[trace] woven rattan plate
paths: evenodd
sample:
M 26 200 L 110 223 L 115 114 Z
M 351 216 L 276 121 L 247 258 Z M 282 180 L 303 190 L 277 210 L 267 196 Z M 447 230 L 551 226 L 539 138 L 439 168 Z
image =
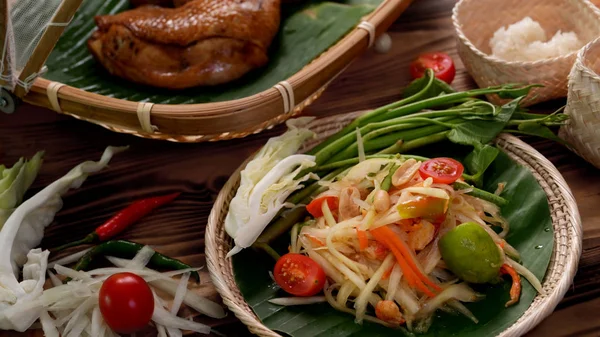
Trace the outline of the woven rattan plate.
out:
M 548 197 L 554 232 L 554 246 L 551 260 L 543 282 L 544 295 L 538 295 L 524 314 L 514 324 L 504 331 L 498 336 L 521 336 L 538 324 L 551 313 L 567 291 L 575 275 L 582 248 L 582 224 L 574 197 L 564 179 L 552 163 L 530 146 L 513 136 L 502 134 L 495 141 L 499 148 L 505 152 L 512 160 L 530 170 Z M 224 220 L 228 210 L 229 204 L 239 186 L 240 172 L 245 166 L 245 162 L 230 178 L 219 194 L 209 217 L 205 238 L 207 262 L 213 283 L 228 307 L 248 328 L 251 332 L 260 336 L 281 336 L 276 332 L 271 330 L 259 320 L 245 301 L 235 282 L 231 260 L 224 258 L 231 247 L 232 241 L 224 230 Z M 316 142 L 320 142 L 340 129 L 362 113 L 356 112 L 315 120 L 309 127 L 318 134 Z

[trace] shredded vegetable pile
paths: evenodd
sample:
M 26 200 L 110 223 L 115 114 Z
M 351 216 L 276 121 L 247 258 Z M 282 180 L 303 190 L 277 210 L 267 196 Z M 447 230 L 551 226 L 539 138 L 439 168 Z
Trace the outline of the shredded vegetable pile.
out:
M 459 312 L 477 323 L 477 318 L 462 303 L 481 300 L 483 295 L 477 293 L 466 283 L 484 283 L 496 281 L 504 270 L 515 270 L 527 278 L 540 292 L 542 286 L 534 276 L 518 263 L 519 253 L 504 240 L 509 230 L 509 225 L 501 216 L 499 207 L 493 203 L 467 194 L 473 189 L 455 189 L 451 183 L 435 182 L 441 178 L 422 173 L 426 163 L 400 157 L 396 159 L 368 159 L 349 169 L 336 180 L 320 183 L 328 189 L 315 197 L 307 207 L 312 216 L 310 220 L 294 225 L 289 251 L 307 255 L 323 269 L 329 282 L 320 301 L 326 301 L 335 309 L 353 314 L 358 323 L 367 320 L 393 327 L 405 324 L 415 332 L 425 332 L 431 323 L 434 312 L 438 309 Z M 455 255 L 462 245 L 475 245 L 472 258 L 487 261 L 483 264 L 462 261 Z M 519 300 L 520 278 L 516 276 L 511 293 L 511 305 Z M 467 228 L 468 232 L 453 236 L 459 227 Z M 289 304 L 285 299 L 276 299 L 274 303 Z M 293 304 L 305 304 L 299 297 Z M 315 298 L 308 298 L 309 303 L 315 303 Z
M 191 273 L 202 268 L 193 268 L 161 273 L 145 267 L 154 253 L 150 246 L 146 246 L 131 260 L 127 260 L 108 256 L 107 259 L 116 267 L 101 268 L 88 271 L 78 271 L 55 263 L 54 268 L 58 275 L 72 280 L 64 284 L 56 275 L 49 271 L 50 278 L 54 287 L 44 291 L 38 300 L 43 308 L 40 318 L 40 323 L 46 337 L 71 336 L 117 336 L 104 321 L 99 307 L 99 293 L 104 281 L 112 275 L 119 273 L 133 273 L 141 277 L 150 285 L 154 298 L 154 309 L 152 315 L 152 321 L 158 332 L 158 336 L 182 336 L 182 330 L 207 334 L 212 331 L 209 326 L 177 316 L 181 305 L 185 304 L 197 311 L 214 318 L 221 318 L 225 316 L 224 311 L 220 305 L 202 297 L 192 291 L 188 291 L 188 283 Z M 176 281 L 173 276 L 181 276 L 180 280 Z
M 56 214 L 63 206 L 62 197 L 71 189 L 79 188 L 88 176 L 104 169 L 113 157 L 127 148 L 108 147 L 98 162 L 86 161 L 76 166 L 65 175 L 26 200 L 23 196 L 33 182 L 42 164 L 42 151 L 29 160 L 21 159 L 11 168 L 0 165 L 0 330 L 13 330 L 21 332 L 34 328 L 42 328 L 46 337 L 115 336 L 119 333 L 131 333 L 142 329 L 152 322 L 159 336 L 182 336 L 184 330 L 207 334 L 212 332 L 211 327 L 177 316 L 183 304 L 199 313 L 214 318 L 222 318 L 226 315 L 221 305 L 188 290 L 190 275 L 200 282 L 198 268 L 193 268 L 179 261 L 156 252 L 148 246 L 122 240 L 109 241 L 49 263 L 50 251 L 37 248 L 42 240 L 45 228 L 52 223 Z M 92 240 L 79 240 L 70 246 L 108 239 L 159 205 L 170 201 L 180 193 L 144 199 L 101 226 L 102 231 L 93 233 Z M 96 255 L 104 255 L 115 267 L 83 271 Z M 147 268 L 148 265 L 175 271 L 160 272 Z M 77 261 L 73 269 L 65 266 Z M 180 280 L 174 280 L 173 276 L 180 276 Z

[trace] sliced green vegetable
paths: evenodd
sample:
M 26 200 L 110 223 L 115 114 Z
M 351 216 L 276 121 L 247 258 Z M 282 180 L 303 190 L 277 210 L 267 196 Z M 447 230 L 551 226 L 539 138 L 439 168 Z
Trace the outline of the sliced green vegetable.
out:
M 43 161 L 43 152 L 37 152 L 29 161 L 22 158 L 11 168 L 4 168 L 0 174 L 0 209 L 12 209 L 21 203 L 25 193 L 35 179 Z M 0 221 L 0 228 L 2 224 Z

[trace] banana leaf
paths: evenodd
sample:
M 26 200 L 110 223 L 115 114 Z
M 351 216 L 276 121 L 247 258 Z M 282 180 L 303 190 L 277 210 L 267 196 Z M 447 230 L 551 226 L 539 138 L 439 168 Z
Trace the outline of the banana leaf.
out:
M 272 298 L 289 296 L 279 289 L 268 275 L 274 264 L 272 259 L 258 252 L 248 249 L 233 257 L 235 280 L 246 301 L 265 325 L 273 330 L 295 337 L 315 336 L 390 336 L 413 335 L 405 330 L 395 330 L 367 322 L 362 325 L 355 324 L 353 315 L 337 312 L 326 303 L 293 307 L 284 307 L 271 304 L 267 301 Z M 553 233 L 549 207 L 546 195 L 530 171 L 514 162 L 504 153 L 500 153 L 484 175 L 484 189 L 494 192 L 499 182 L 508 182 L 502 196 L 510 201 L 501 211 L 510 224 L 510 231 L 506 240 L 520 252 L 524 264 L 542 281 L 548 267 L 553 248 Z M 513 324 L 527 309 L 536 295 L 536 290 L 522 277 L 522 294 L 519 303 L 506 309 L 505 304 L 509 299 L 510 283 L 508 279 L 496 285 L 473 285 L 474 289 L 486 295 L 483 301 L 465 304 L 479 320 L 478 325 L 463 316 L 456 316 L 438 311 L 431 327 L 427 333 L 419 336 L 457 336 L 466 337 L 495 336 Z M 442 155 L 453 157 L 460 160 L 466 155 L 465 147 L 449 146 L 438 147 L 437 153 L 414 153 L 431 157 Z M 289 238 L 281 238 L 287 239 L 287 243 L 281 243 L 283 248 L 289 244 Z
M 183 90 L 172 91 L 135 84 L 109 74 L 92 56 L 86 47 L 87 40 L 96 28 L 94 21 L 94 15 L 119 13 L 129 8 L 129 0 L 84 0 L 76 15 L 61 37 L 46 63 L 49 71 L 43 76 L 50 80 L 59 82 L 97 94 L 133 101 L 147 101 L 166 104 L 192 104 L 233 100 L 259 93 L 288 78 L 300 70 L 318 56 L 332 46 L 361 21 L 362 17 L 375 9 L 382 0 L 339 0 L 335 2 L 323 1 L 307 1 L 300 5 L 282 5 L 282 20 L 279 33 L 275 38 L 269 52 L 269 63 L 265 67 L 252 71 L 237 81 L 214 87 L 200 87 Z

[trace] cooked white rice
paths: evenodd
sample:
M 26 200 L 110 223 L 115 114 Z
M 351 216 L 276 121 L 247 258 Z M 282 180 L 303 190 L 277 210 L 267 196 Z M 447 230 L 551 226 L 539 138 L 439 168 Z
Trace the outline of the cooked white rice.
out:
M 577 50 L 581 48 L 583 44 L 574 32 L 562 32 L 559 30 L 549 41 L 545 31 L 540 24 L 529 17 L 525 17 L 524 19 L 507 27 L 500 27 L 489 41 L 493 56 L 509 61 L 533 61 L 561 56 Z

